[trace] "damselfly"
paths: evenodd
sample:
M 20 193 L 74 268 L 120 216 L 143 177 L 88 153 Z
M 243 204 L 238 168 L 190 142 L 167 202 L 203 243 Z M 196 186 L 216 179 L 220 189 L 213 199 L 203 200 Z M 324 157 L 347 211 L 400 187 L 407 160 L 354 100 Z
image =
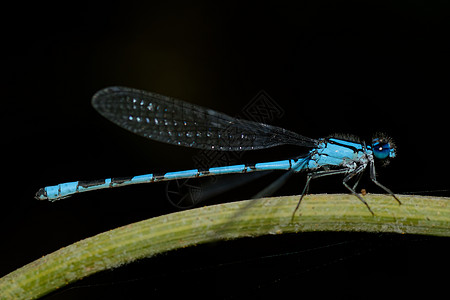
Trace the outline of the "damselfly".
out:
M 200 178 L 206 176 L 276 170 L 284 170 L 288 172 L 284 177 L 296 172 L 307 171 L 307 181 L 294 212 L 295 213 L 307 191 L 311 180 L 323 176 L 343 174 L 343 185 L 364 204 L 373 215 L 373 212 L 363 197 L 355 191 L 359 178 L 353 186 L 349 186 L 349 181 L 369 167 L 371 180 L 394 198 L 401 205 L 400 201 L 392 191 L 377 181 L 375 171 L 375 159 L 386 160 L 395 157 L 395 147 L 389 138 L 382 136 L 375 137 L 370 145 L 356 140 L 333 137 L 314 139 L 306 137 L 285 129 L 261 123 L 231 117 L 213 110 L 154 93 L 123 87 L 110 87 L 101 90 L 93 96 L 92 105 L 104 117 L 123 128 L 150 139 L 175 145 L 201 149 L 223 151 L 241 151 L 263 149 L 283 145 L 294 145 L 308 148 L 307 154 L 283 160 L 250 164 L 245 164 L 170 172 L 163 174 L 151 174 L 119 178 L 112 178 L 90 181 L 75 181 L 42 188 L 36 193 L 36 199 L 55 201 L 82 192 L 128 185 L 191 178 Z M 284 179 L 272 184 L 266 191 L 276 188 Z

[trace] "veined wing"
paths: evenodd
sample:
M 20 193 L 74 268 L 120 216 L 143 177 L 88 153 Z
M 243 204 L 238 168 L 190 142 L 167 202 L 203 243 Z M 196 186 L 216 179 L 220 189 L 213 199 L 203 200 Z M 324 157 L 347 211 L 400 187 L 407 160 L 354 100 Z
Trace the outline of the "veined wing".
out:
M 238 119 L 216 111 L 169 97 L 145 91 L 124 87 L 111 87 L 100 90 L 93 96 L 92 104 L 97 111 L 106 118 L 119 126 L 139 135 L 158 141 L 171 144 L 202 149 L 229 151 L 254 150 L 289 144 L 307 147 L 315 147 L 319 141 L 310 138 L 304 137 L 291 131 L 278 127 L 246 120 Z

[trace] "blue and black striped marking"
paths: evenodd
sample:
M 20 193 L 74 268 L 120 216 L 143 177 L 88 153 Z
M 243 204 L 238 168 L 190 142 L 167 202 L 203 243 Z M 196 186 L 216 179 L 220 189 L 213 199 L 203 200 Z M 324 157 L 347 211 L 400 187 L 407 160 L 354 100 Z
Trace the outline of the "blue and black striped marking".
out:
M 246 173 L 259 171 L 276 170 L 290 170 L 295 162 L 291 158 L 290 160 L 278 161 L 266 163 L 261 163 L 245 165 L 237 165 L 221 167 L 215 167 L 207 169 L 194 169 L 190 170 L 164 173 L 165 174 L 149 174 L 130 177 L 112 178 L 90 181 L 77 181 L 41 188 L 36 195 L 36 199 L 55 201 L 72 195 L 77 193 L 101 189 L 108 188 L 118 187 L 135 184 L 159 182 L 178 179 L 197 178 L 216 175 L 231 174 Z

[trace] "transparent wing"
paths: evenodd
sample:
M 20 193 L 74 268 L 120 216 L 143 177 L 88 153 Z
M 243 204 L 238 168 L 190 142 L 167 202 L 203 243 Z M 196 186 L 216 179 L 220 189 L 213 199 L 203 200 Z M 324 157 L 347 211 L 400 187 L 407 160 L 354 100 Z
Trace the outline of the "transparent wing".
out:
M 234 118 L 222 113 L 158 94 L 125 87 L 111 87 L 100 90 L 93 96 L 92 104 L 97 111 L 106 118 L 119 126 L 139 135 L 158 141 L 176 145 L 212 150 L 233 151 L 262 149 L 285 144 L 290 144 L 308 147 L 315 147 L 318 141 L 275 126 Z

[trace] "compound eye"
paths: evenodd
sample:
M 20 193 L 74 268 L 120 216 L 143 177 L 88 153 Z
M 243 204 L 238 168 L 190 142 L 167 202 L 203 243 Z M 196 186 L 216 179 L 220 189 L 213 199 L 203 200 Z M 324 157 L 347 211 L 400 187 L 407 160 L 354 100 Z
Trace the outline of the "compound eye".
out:
M 376 158 L 381 159 L 386 159 L 390 154 L 390 147 L 389 143 L 375 142 L 373 145 L 373 154 Z

